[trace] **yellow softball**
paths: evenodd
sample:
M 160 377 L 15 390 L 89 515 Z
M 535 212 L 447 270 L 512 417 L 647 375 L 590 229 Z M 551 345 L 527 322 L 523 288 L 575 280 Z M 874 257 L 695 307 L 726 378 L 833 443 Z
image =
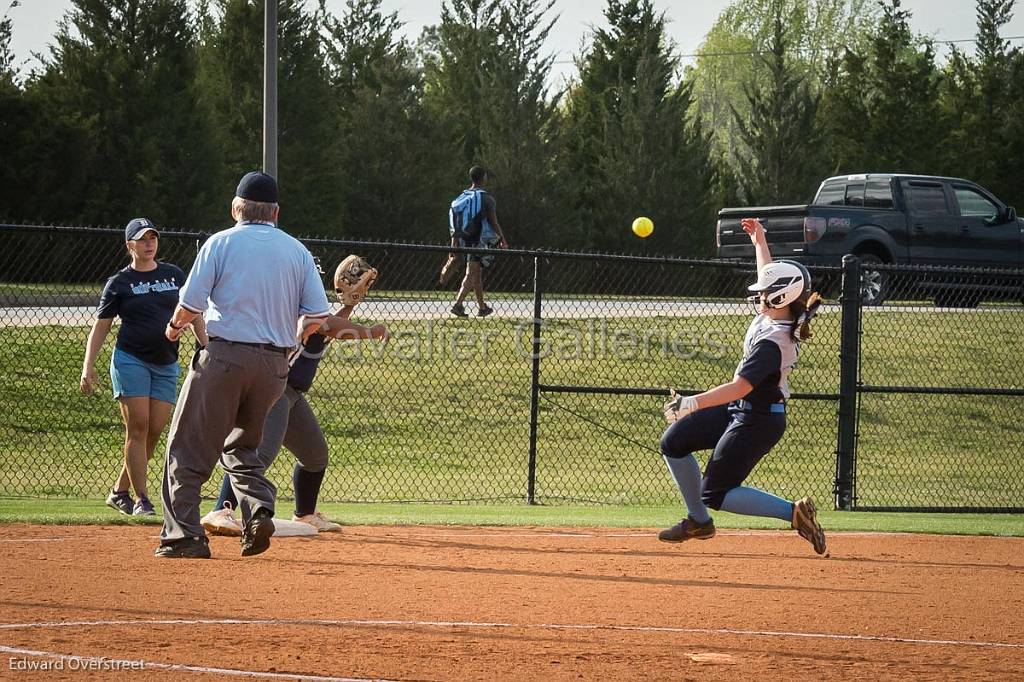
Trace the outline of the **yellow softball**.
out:
M 641 238 L 645 238 L 652 234 L 654 227 L 653 221 L 646 217 L 637 217 L 632 224 L 632 230 L 634 234 Z

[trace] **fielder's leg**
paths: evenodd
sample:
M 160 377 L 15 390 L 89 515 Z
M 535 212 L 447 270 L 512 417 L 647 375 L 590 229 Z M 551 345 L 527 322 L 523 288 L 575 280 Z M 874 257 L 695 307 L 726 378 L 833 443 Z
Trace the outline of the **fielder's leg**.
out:
M 293 404 L 288 430 L 285 436 L 284 445 L 298 458 L 293 473 L 293 481 L 295 492 L 295 513 L 293 519 L 313 525 L 320 532 L 339 532 L 342 526 L 329 520 L 315 509 L 328 462 L 328 446 L 320 426 L 304 395 L 300 395 L 300 399 Z

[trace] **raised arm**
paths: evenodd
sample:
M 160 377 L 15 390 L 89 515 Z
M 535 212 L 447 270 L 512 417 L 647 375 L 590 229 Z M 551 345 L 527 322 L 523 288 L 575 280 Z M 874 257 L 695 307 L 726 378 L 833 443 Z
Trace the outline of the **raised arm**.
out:
M 743 229 L 750 237 L 755 249 L 756 262 L 758 271 L 773 261 L 770 252 L 767 242 L 763 225 L 757 218 L 745 218 L 741 220 L 741 225 Z

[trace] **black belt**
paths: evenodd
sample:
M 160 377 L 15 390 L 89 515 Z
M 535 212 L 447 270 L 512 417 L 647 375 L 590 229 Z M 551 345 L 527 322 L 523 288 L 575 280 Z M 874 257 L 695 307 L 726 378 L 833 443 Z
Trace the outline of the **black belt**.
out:
M 294 349 L 290 347 L 282 347 L 267 343 L 246 342 L 226 340 L 220 337 L 214 337 L 209 337 L 210 341 L 217 341 L 234 345 L 239 345 L 258 348 L 274 352 L 285 354 L 289 353 Z

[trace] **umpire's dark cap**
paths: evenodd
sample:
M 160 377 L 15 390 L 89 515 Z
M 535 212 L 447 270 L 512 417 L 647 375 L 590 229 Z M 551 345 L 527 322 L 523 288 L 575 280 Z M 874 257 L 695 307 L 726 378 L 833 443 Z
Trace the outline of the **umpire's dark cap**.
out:
M 128 223 L 125 229 L 125 237 L 126 241 L 130 241 L 140 239 L 146 232 L 151 231 L 158 236 L 159 234 L 152 221 L 145 218 L 135 218 Z
M 278 186 L 276 180 L 271 176 L 259 171 L 252 171 L 243 176 L 236 189 L 236 196 L 247 200 L 265 203 L 278 203 Z

